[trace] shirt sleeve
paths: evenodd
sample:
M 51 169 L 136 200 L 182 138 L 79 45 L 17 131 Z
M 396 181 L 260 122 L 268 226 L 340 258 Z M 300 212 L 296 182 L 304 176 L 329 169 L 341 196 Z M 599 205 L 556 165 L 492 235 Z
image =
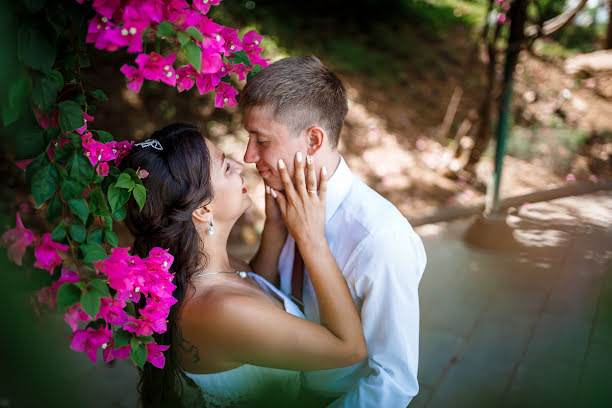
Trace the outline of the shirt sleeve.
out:
M 344 396 L 333 402 L 330 406 L 334 408 L 367 407 L 406 407 L 418 392 L 417 372 L 419 349 L 419 314 L 418 285 L 426 264 L 426 257 L 422 242 L 416 233 L 409 227 L 369 236 L 358 246 L 355 256 L 349 266 L 352 270 L 344 276 L 354 281 L 356 294 L 362 302 L 360 314 L 368 351 L 368 362 L 370 374 L 360 379 Z

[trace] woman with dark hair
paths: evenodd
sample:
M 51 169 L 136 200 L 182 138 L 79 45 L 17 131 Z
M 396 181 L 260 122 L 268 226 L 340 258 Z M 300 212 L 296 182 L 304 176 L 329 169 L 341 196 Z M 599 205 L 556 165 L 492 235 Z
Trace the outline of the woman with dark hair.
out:
M 205 404 L 216 406 L 253 406 L 274 392 L 274 397 L 299 398 L 301 371 L 335 368 L 356 364 L 366 357 L 366 346 L 359 318 L 348 288 L 329 249 L 325 237 L 325 201 L 327 180 L 325 168 L 317 178 L 311 156 L 305 158 L 299 153 L 295 157 L 296 181 L 291 180 L 282 161 L 278 165 L 285 191 L 281 193 L 267 187 L 266 204 L 267 225 L 258 256 L 271 256 L 271 264 L 276 264 L 286 233 L 284 224 L 268 225 L 281 217 L 287 229 L 295 239 L 316 292 L 321 319 L 321 325 L 307 320 L 294 302 L 245 263 L 227 254 L 227 241 L 231 228 L 251 203 L 240 174 L 243 165 L 227 157 L 192 125 L 174 124 L 155 132 L 146 142 L 136 144 L 121 166 L 147 170 L 149 174 L 143 181 L 147 191 L 147 199 L 141 212 L 133 200 L 128 204 L 127 225 L 135 238 L 133 252 L 144 257 L 154 247 L 167 248 L 174 257 L 172 268 L 176 289 L 173 295 L 179 301 L 171 309 L 168 321 L 168 331 L 156 339 L 159 344 L 171 345 L 163 370 L 147 365 L 142 373 L 139 391 L 144 406 L 179 406 L 182 373 L 200 387 Z

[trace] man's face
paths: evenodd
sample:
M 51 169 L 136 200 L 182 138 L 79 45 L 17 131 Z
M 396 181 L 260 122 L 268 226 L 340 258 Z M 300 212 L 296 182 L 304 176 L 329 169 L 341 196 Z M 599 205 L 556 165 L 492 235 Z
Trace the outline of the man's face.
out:
M 284 190 L 278 171 L 278 162 L 281 158 L 285 163 L 290 176 L 293 178 L 294 170 L 294 160 L 296 152 L 300 151 L 305 158 L 308 146 L 305 132 L 300 135 L 292 135 L 287 126 L 273 119 L 271 114 L 265 109 L 253 108 L 245 111 L 244 126 L 249 134 L 249 140 L 244 157 L 245 163 L 254 163 L 265 183 L 276 190 L 280 191 Z

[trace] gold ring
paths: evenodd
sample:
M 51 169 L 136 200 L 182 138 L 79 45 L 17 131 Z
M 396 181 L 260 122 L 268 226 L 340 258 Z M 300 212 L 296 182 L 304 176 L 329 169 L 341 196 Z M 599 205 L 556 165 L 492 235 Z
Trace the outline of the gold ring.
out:
M 307 192 L 310 193 L 318 194 L 318 191 L 316 190 L 311 190 L 307 189 Z

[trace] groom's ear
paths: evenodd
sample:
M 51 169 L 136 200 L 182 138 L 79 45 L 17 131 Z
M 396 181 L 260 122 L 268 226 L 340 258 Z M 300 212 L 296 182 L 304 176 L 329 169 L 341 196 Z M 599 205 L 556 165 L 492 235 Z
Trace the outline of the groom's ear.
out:
M 308 140 L 308 154 L 312 155 L 316 154 L 323 145 L 324 142 L 327 137 L 327 135 L 321 127 L 317 126 L 312 126 L 307 129 L 306 133 Z
M 192 216 L 194 219 L 194 221 L 198 221 L 204 223 L 210 223 L 210 221 L 212 217 L 212 213 L 209 209 L 204 206 L 200 206 L 200 207 L 193 211 Z

